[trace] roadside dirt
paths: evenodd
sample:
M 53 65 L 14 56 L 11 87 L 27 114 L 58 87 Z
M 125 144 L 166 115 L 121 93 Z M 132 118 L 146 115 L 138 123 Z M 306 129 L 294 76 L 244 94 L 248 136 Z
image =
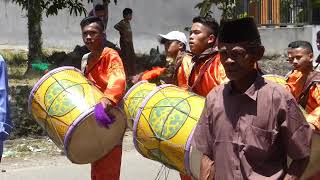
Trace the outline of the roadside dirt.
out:
M 5 142 L 3 158 L 0 167 L 1 170 L 10 170 L 15 169 L 26 168 L 34 166 L 40 166 L 63 165 L 67 163 L 71 163 L 64 154 L 64 152 L 57 147 L 49 138 L 45 137 L 37 139 L 32 138 L 9 140 Z M 129 151 L 135 149 L 132 140 L 132 131 L 127 130 L 124 137 L 123 142 L 123 152 Z

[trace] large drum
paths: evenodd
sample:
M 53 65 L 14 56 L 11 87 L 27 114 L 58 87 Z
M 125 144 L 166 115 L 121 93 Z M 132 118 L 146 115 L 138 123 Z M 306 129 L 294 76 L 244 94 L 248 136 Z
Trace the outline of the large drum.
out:
M 82 164 L 94 162 L 102 157 L 107 153 L 112 150 L 115 145 L 119 144 L 123 136 L 125 129 L 125 116 L 120 109 L 116 108 L 111 109 L 109 113 L 115 116 L 116 120 L 109 128 L 102 127 L 97 124 L 95 118 L 93 111 L 94 107 L 104 95 L 84 77 L 79 70 L 72 67 L 62 67 L 53 70 L 48 73 L 38 81 L 32 90 L 29 97 L 29 110 L 35 120 L 39 123 L 41 127 L 45 129 L 48 135 L 58 147 L 65 150 L 67 156 L 73 163 Z
M 278 75 L 271 74 L 270 74 L 263 75 L 264 78 L 271 81 L 275 82 L 281 85 L 285 85 L 286 83 L 286 78 L 282 76 Z
M 133 122 L 135 118 L 139 108 L 140 108 L 143 101 L 147 96 L 150 92 L 156 88 L 156 85 L 152 83 L 148 83 L 148 81 L 139 81 L 139 82 L 130 88 L 126 94 L 123 99 L 124 100 L 123 104 L 124 108 L 124 112 L 126 113 L 127 119 L 127 123 L 128 127 L 132 129 L 133 127 Z
M 200 167 L 200 158 L 201 154 L 196 149 L 191 147 L 191 141 L 194 129 L 199 119 L 203 109 L 205 100 L 204 98 L 193 93 L 185 91 L 173 85 L 162 85 L 155 88 L 145 97 L 139 108 L 134 108 L 139 111 L 132 113 L 136 115 L 133 127 L 133 140 L 136 148 L 144 157 L 161 162 L 168 167 L 193 176 L 194 177 L 199 177 Z M 129 90 L 127 97 L 131 96 L 130 94 L 137 91 L 139 89 L 144 89 L 143 86 L 153 86 L 149 83 L 144 82 Z

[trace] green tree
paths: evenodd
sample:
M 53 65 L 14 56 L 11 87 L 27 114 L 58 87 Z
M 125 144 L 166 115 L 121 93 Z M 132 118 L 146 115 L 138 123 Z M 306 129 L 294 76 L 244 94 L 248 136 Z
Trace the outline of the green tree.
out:
M 227 19 L 232 18 L 243 17 L 247 15 L 248 14 L 238 14 L 236 10 L 237 10 L 237 5 L 242 4 L 243 2 L 243 0 L 203 0 L 203 1 L 199 3 L 194 7 L 200 10 L 200 16 L 212 16 L 210 15 L 214 13 L 211 11 L 211 7 L 214 5 L 215 5 L 219 8 L 218 9 L 222 10 L 222 19 Z
M 312 6 L 315 7 L 320 7 L 320 0 L 312 0 L 311 3 L 312 1 Z
M 47 17 L 50 16 L 57 15 L 59 11 L 64 9 L 68 9 L 71 15 L 77 15 L 75 16 L 81 15 L 87 13 L 84 4 L 85 1 L 88 3 L 92 3 L 93 0 L 12 0 L 15 3 L 21 6 L 23 10 L 27 10 L 28 26 L 28 38 L 29 42 L 28 45 L 29 49 L 28 58 L 28 72 L 31 68 L 31 63 L 35 61 L 40 60 L 42 56 L 42 32 L 41 28 L 42 16 L 44 13 Z M 118 0 L 114 0 L 115 4 Z M 106 1 L 109 2 L 109 0 Z

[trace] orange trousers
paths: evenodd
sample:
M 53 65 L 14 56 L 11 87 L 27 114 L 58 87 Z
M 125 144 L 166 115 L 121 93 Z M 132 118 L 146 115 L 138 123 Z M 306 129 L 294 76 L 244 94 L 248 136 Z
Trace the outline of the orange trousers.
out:
M 192 180 L 192 178 L 190 176 L 186 175 L 180 173 L 180 176 L 181 180 Z
M 91 164 L 91 180 L 119 180 L 120 178 L 121 161 L 122 153 L 122 146 L 120 145 L 118 145 L 110 152 L 100 159 L 95 162 Z

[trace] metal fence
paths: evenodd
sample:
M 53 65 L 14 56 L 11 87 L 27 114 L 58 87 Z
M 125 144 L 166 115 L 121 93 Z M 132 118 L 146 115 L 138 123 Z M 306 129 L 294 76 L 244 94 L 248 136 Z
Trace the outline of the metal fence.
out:
M 261 25 L 291 25 L 289 24 L 299 25 L 310 24 L 312 20 L 312 16 L 313 16 L 311 0 L 239 0 L 235 1 L 236 5 L 235 7 L 235 11 L 238 17 L 247 16 L 251 16 L 255 18 L 257 23 Z

